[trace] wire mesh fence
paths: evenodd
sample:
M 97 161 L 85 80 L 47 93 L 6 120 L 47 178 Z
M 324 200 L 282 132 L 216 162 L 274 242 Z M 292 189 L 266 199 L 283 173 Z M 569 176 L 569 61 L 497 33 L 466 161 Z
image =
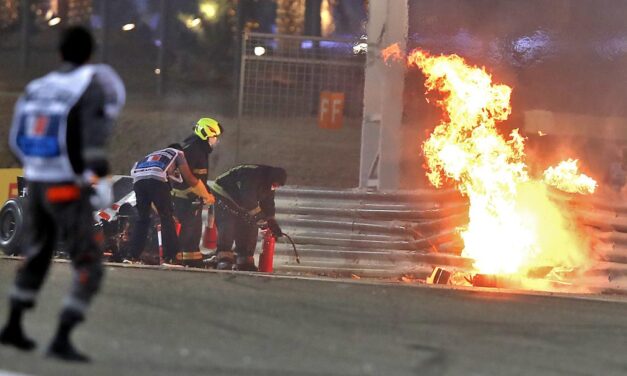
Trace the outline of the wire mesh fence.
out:
M 311 37 L 255 33 L 246 33 L 242 47 L 242 53 L 239 95 L 239 117 L 254 117 L 271 118 L 278 122 L 295 118 L 310 117 L 317 117 L 321 92 L 344 93 L 343 117 L 359 122 L 362 116 L 365 55 L 354 52 L 360 40 L 338 39 L 327 39 Z
M 237 19 L 234 2 L 225 0 L 215 1 L 215 12 L 210 15 L 201 12 L 199 0 L 138 0 L 0 0 L 0 88 L 20 89 L 29 81 L 56 68 L 60 64 L 57 44 L 60 31 L 69 26 L 81 25 L 91 30 L 96 42 L 96 47 L 91 61 L 111 64 L 118 72 L 130 91 L 151 94 L 208 98 L 218 92 L 221 98 L 229 98 L 229 104 L 234 102 L 232 95 L 237 85 L 234 65 L 239 52 L 236 28 Z M 234 112 L 237 107 L 228 107 L 228 113 Z

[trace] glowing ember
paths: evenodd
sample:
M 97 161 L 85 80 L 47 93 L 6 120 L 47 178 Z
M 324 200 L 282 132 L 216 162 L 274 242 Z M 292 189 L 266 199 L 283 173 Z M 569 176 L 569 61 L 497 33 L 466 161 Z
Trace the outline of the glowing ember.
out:
M 444 112 L 443 118 L 422 146 L 428 169 L 427 176 L 435 188 L 452 182 L 458 190 L 469 198 L 469 224 L 460 231 L 465 247 L 462 255 L 475 260 L 474 266 L 482 274 L 523 274 L 531 269 L 544 266 L 567 267 L 581 266 L 586 260 L 586 242 L 579 237 L 572 219 L 567 217 L 548 196 L 547 187 L 543 182 L 530 177 L 525 163 L 524 138 L 514 129 L 507 137 L 497 130 L 497 124 L 507 119 L 511 112 L 510 100 L 511 88 L 505 85 L 492 83 L 492 78 L 484 69 L 470 66 L 458 55 L 434 56 L 416 49 L 408 58 L 408 64 L 418 66 L 425 75 L 427 92 L 439 93 L 437 104 Z M 567 162 L 553 170 L 549 169 L 545 175 L 551 176 L 551 184 L 562 190 L 571 183 L 574 187 L 595 186 L 595 182 L 587 176 L 577 174 L 576 163 Z M 398 56 L 401 51 L 391 47 L 385 56 Z M 594 191 L 577 188 L 576 192 L 585 193 Z
M 570 159 L 566 161 L 562 161 L 557 167 L 549 167 L 544 173 L 544 180 L 546 184 L 553 186 L 563 191 L 571 193 L 576 193 L 589 194 L 594 193 L 597 185 L 596 181 L 589 177 L 583 174 L 578 174 L 577 160 Z

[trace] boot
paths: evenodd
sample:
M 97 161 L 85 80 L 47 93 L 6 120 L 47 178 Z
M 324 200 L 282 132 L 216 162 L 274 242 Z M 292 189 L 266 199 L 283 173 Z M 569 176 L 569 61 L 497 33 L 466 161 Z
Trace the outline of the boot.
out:
M 82 314 L 77 313 L 66 309 L 61 315 L 59 324 L 56 335 L 48 348 L 46 352 L 46 356 L 69 362 L 88 362 L 90 361 L 89 357 L 76 350 L 70 340 L 70 335 L 75 326 L 83 320 Z
M 90 358 L 84 354 L 77 351 L 70 341 L 62 341 L 56 340 L 51 343 L 46 353 L 47 357 L 55 358 L 60 360 L 72 362 L 90 362 Z
M 203 254 L 198 250 L 193 251 L 184 251 L 177 253 L 176 258 L 178 260 L 180 260 L 183 266 L 193 267 L 200 268 L 204 266 L 203 261 Z
M 221 251 L 217 253 L 217 264 L 216 269 L 221 270 L 231 270 L 233 269 L 234 259 L 234 255 L 232 251 Z
M 242 271 L 258 271 L 258 269 L 255 265 L 253 256 L 247 256 L 249 257 L 241 256 L 243 257 L 238 256 L 237 258 L 237 262 L 235 268 L 235 270 Z
M 5 326 L 0 333 L 0 344 L 9 346 L 13 346 L 22 351 L 31 351 L 36 348 L 36 343 L 25 335 L 22 328 L 22 323 L 21 323 L 24 310 L 33 306 L 30 304 L 24 305 L 23 303 L 16 301 L 11 301 L 10 306 L 11 304 L 9 318 Z
M 161 266 L 168 267 L 178 268 L 182 268 L 184 267 L 183 262 L 175 258 L 170 258 L 168 259 L 164 259 L 162 263 L 161 262 Z
M 24 351 L 33 351 L 36 347 L 36 343 L 25 335 L 22 330 L 21 326 L 8 325 L 5 326 L 0 334 L 0 344 L 9 346 L 13 346 L 18 349 Z
M 215 269 L 217 266 L 217 255 L 216 251 L 211 253 L 203 256 L 203 266 L 204 268 Z
M 164 255 L 163 259 L 161 263 L 162 266 L 171 267 L 181 267 L 183 266 L 183 262 L 175 253 L 174 257 Z

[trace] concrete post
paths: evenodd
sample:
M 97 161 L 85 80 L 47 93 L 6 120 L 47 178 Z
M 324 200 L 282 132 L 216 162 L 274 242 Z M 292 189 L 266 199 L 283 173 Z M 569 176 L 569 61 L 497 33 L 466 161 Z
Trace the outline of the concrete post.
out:
M 367 29 L 368 37 L 368 50 L 366 63 L 364 97 L 364 112 L 362 128 L 362 137 L 359 188 L 373 187 L 380 189 L 398 189 L 400 180 L 400 167 L 402 148 L 401 136 L 402 130 L 403 97 L 405 70 L 405 64 L 399 63 L 385 64 L 380 55 L 381 50 L 395 43 L 400 45 L 401 51 L 405 51 L 408 28 L 408 5 L 406 0 L 370 0 L 369 5 L 369 17 Z

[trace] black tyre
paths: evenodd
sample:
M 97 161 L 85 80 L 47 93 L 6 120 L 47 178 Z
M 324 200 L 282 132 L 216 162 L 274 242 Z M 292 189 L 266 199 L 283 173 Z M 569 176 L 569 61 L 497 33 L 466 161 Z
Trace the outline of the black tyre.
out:
M 0 210 L 0 249 L 9 255 L 20 253 L 20 247 L 23 242 L 24 232 L 24 220 L 22 203 L 20 199 L 9 199 L 2 207 Z

